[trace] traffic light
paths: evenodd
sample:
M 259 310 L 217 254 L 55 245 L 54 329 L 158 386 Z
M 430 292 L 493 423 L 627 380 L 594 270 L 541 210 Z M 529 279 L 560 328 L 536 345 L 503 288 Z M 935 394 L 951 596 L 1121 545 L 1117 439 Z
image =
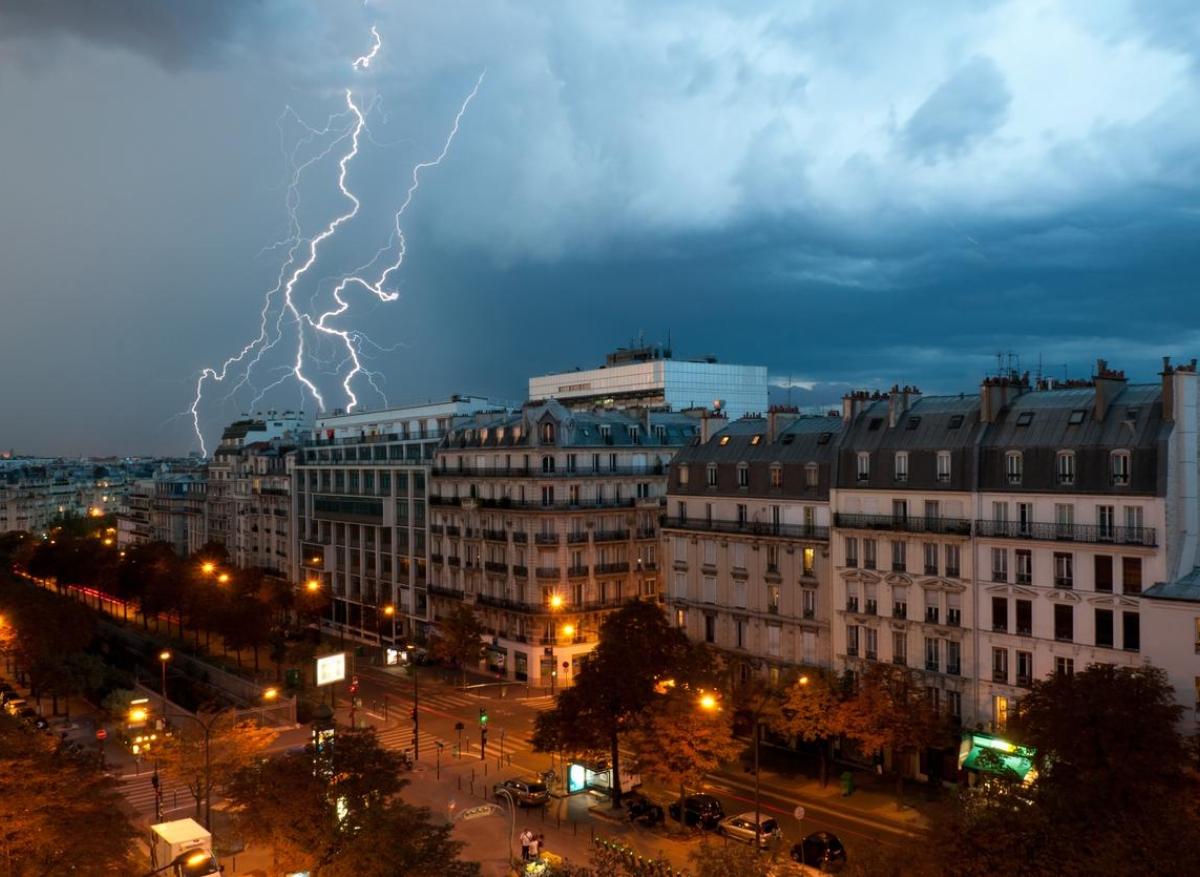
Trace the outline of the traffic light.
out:
M 479 723 L 482 728 L 486 728 L 488 720 L 488 716 L 486 708 L 480 707 L 479 710 Z

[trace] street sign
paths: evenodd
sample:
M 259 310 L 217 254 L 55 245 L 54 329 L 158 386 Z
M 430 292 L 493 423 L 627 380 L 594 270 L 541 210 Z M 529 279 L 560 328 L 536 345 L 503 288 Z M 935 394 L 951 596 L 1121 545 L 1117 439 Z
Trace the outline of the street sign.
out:
M 321 686 L 338 682 L 345 679 L 346 671 L 346 656 L 344 652 L 316 658 L 316 685 Z
M 99 728 L 95 733 L 96 740 L 103 741 L 107 738 L 107 731 L 103 728 Z
M 798 821 L 802 821 L 804 818 L 806 813 L 805 808 L 801 805 L 797 805 L 793 812 L 794 818 Z

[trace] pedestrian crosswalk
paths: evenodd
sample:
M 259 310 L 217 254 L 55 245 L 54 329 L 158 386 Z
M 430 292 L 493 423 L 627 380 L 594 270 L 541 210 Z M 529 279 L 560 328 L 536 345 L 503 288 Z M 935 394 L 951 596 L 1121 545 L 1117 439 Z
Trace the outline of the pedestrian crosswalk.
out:
M 489 755 L 512 754 L 533 751 L 528 732 L 511 734 L 504 728 L 492 727 L 489 731 L 487 750 Z M 406 722 L 386 728 L 377 728 L 377 738 L 385 748 L 403 751 L 413 749 L 413 731 L 410 723 Z M 449 739 L 421 730 L 420 737 L 420 752 L 422 757 L 434 751 L 439 740 L 443 745 L 445 753 L 453 752 L 458 738 Z M 463 753 L 479 753 L 479 732 L 473 727 L 469 732 L 465 730 L 462 736 Z
M 154 773 L 151 769 L 119 777 L 119 790 L 123 798 L 140 814 L 153 817 L 156 812 L 155 799 L 158 792 L 155 788 L 152 779 Z M 162 813 L 165 817 L 176 813 L 180 818 L 195 810 L 195 801 L 187 785 L 160 772 L 159 777 L 159 784 L 162 794 Z

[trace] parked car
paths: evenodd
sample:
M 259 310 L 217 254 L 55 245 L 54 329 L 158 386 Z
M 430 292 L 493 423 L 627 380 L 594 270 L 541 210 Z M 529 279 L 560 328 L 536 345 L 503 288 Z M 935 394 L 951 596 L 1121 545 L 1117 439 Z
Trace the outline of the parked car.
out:
M 723 808 L 719 800 L 711 795 L 701 793 L 688 796 L 684 799 L 684 821 L 687 826 L 698 826 L 706 830 L 714 830 L 724 816 Z M 680 817 L 679 800 L 670 803 L 668 810 L 672 819 L 678 821 Z
M 638 792 L 630 792 L 622 795 L 622 804 L 628 813 L 630 820 L 644 826 L 651 827 L 662 823 L 666 817 L 663 807 L 651 800 L 642 793 Z
M 16 714 L 17 718 L 41 730 L 48 728 L 48 722 L 34 708 L 26 706 L 20 709 Z
M 717 828 L 718 833 L 753 845 L 757 834 L 759 845 L 764 847 L 782 834 L 776 819 L 759 814 L 758 832 L 755 826 L 755 813 L 751 811 L 725 818 L 719 824 Z
M 846 863 L 846 851 L 840 839 L 830 832 L 821 831 L 809 835 L 792 847 L 791 858 L 795 861 L 825 873 L 837 873 Z
M 28 703 L 22 698 L 16 697 L 18 698 L 9 699 L 4 702 L 5 711 L 10 715 L 14 716 L 23 708 L 27 707 Z
M 5 690 L 0 690 L 0 704 L 6 705 L 9 701 L 17 699 L 21 697 L 19 693 L 11 689 Z
M 512 778 L 495 784 L 493 789 L 494 797 L 498 800 L 502 800 L 506 797 L 505 792 L 511 794 L 517 806 L 528 807 L 543 806 L 549 802 L 549 792 L 547 787 L 544 783 L 528 781 L 517 778 Z

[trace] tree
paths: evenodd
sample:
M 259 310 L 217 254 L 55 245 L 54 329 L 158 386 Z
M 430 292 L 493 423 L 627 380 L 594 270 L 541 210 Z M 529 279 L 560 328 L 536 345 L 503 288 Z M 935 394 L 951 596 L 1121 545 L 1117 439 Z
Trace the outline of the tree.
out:
M 465 604 L 456 604 L 448 614 L 440 619 L 431 638 L 429 652 L 437 658 L 460 668 L 464 686 L 467 667 L 476 667 L 483 654 L 485 630 L 471 607 Z
M 775 860 L 777 854 L 768 855 L 756 854 L 752 846 L 736 843 L 716 844 L 705 841 L 701 846 L 690 853 L 688 858 L 694 863 L 694 877 L 769 877 L 776 872 L 778 864 Z
M 1177 727 L 1182 710 L 1174 703 L 1172 686 L 1163 670 L 1147 666 L 1118 668 L 1094 664 L 1076 675 L 1060 674 L 1034 682 L 1005 733 L 1008 739 L 1034 749 L 1035 779 L 1028 784 L 1003 770 L 960 794 L 951 807 L 937 815 L 933 835 L 941 841 L 946 831 L 973 838 L 969 845 L 938 842 L 931 853 L 940 872 L 957 877 L 973 877 L 1002 872 L 1023 877 L 1098 874 L 1142 875 L 1192 872 L 1200 855 L 1200 790 L 1193 756 Z M 1080 838 L 1098 839 L 1096 843 L 1079 843 Z
M 333 742 L 318 754 L 311 745 L 301 752 L 289 752 L 264 760 L 255 760 L 235 772 L 226 790 L 227 798 L 238 807 L 237 828 L 247 841 L 272 847 L 276 872 L 308 871 L 314 875 L 327 874 L 344 850 L 356 845 L 355 861 L 363 860 L 362 850 L 374 843 L 377 854 L 384 843 L 404 847 L 407 851 L 389 851 L 388 856 L 414 855 L 413 848 L 440 854 L 451 851 L 449 837 L 437 837 L 433 825 L 422 821 L 421 813 L 399 809 L 387 815 L 378 814 L 404 786 L 400 755 L 380 746 L 372 729 L 337 729 Z M 389 834 L 385 841 L 380 831 L 397 829 L 403 823 L 413 830 L 411 834 Z M 361 845 L 353 843 L 361 831 L 370 834 Z M 418 823 L 427 828 L 417 831 Z
M 599 643 L 584 662 L 573 686 L 560 694 L 554 710 L 542 713 L 536 718 L 534 744 L 541 751 L 592 751 L 607 747 L 612 774 L 612 807 L 620 808 L 620 736 L 632 727 L 654 699 L 661 696 L 654 690 L 657 682 L 671 677 L 682 682 L 711 668 L 704 654 L 692 648 L 681 631 L 669 625 L 663 612 L 654 604 L 634 600 L 608 616 L 600 627 Z
M 0 714 L 0 862 L 8 877 L 71 873 L 135 873 L 131 859 L 136 831 L 125 815 L 114 781 L 84 761 L 56 752 L 49 738 L 30 734 L 8 716 Z
M 319 869 L 321 877 L 392 877 L 403 874 L 409 877 L 476 877 L 481 871 L 478 863 L 458 860 L 458 855 L 465 844 L 451 839 L 452 824 L 435 825 L 431 820 L 428 809 L 414 807 L 398 800 L 393 800 L 383 805 L 368 809 L 357 829 L 346 837 L 329 863 Z
M 196 804 L 196 818 L 200 821 L 202 804 L 204 808 L 204 824 L 209 824 L 212 792 L 228 784 L 236 772 L 250 763 L 276 738 L 277 732 L 253 721 L 239 720 L 235 711 L 201 714 L 193 721 L 186 718 L 175 723 L 174 734 L 164 739 L 159 755 L 163 768 L 185 783 Z
M 909 756 L 929 747 L 947 744 L 951 738 L 947 719 L 933 707 L 922 685 L 920 677 L 908 668 L 870 662 L 861 674 L 855 692 L 840 704 L 836 716 L 836 727 L 868 751 L 892 751 L 896 783 L 897 807 L 903 806 L 905 756 Z
M 684 819 L 683 804 L 687 786 L 699 786 L 707 774 L 713 772 L 722 764 L 737 757 L 744 747 L 734 740 L 729 719 L 719 708 L 704 709 L 696 692 L 675 687 L 650 706 L 639 724 L 630 734 L 628 740 L 635 754 L 635 762 L 640 773 L 647 775 L 667 787 L 678 783 L 681 827 Z
M 785 689 L 778 708 L 769 714 L 767 724 L 774 732 L 797 738 L 809 743 L 818 743 L 821 785 L 827 786 L 830 759 L 829 748 L 832 742 L 842 731 L 838 723 L 838 711 L 841 700 L 840 687 L 836 678 L 826 671 L 813 669 L 797 676 Z

